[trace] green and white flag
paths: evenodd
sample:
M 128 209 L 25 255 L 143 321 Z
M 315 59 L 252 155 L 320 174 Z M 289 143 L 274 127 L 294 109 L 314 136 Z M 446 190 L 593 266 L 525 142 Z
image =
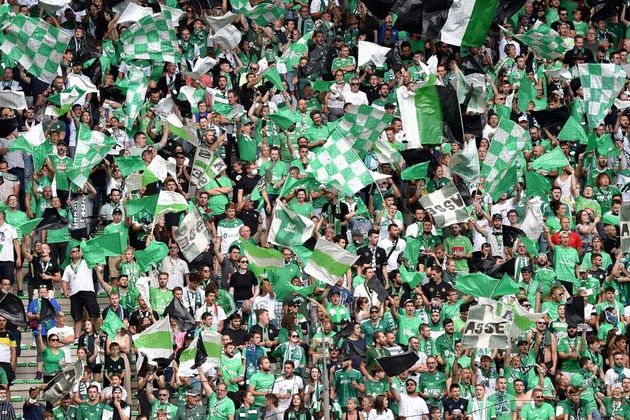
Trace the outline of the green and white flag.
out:
M 479 176 L 479 168 L 480 170 L 478 152 L 475 140 L 471 138 L 464 146 L 462 150 L 452 155 L 449 161 L 449 167 L 451 172 L 456 174 L 469 183 L 475 183 Z
M 209 248 L 212 238 L 204 220 L 200 213 L 199 209 L 194 205 L 186 216 L 181 220 L 174 233 L 175 239 L 179 245 L 184 257 L 188 261 L 192 261 Z
M 192 367 L 198 365 L 203 365 L 205 369 L 209 367 L 214 367 L 216 368 L 220 366 L 221 348 L 221 334 L 213 331 L 206 330 L 202 330 L 191 343 L 188 348 L 184 350 L 180 356 L 180 363 L 178 372 L 179 376 L 188 377 L 196 375 L 197 371 Z
M 20 13 L 8 19 L 4 27 L 4 41 L 0 47 L 3 53 L 14 58 L 30 73 L 37 78 L 47 83 L 52 83 L 55 78 L 64 54 L 72 37 L 72 33 L 52 25 L 39 18 L 28 17 Z
M 314 222 L 307 218 L 296 213 L 289 209 L 280 201 L 276 201 L 276 205 L 273 212 L 273 217 L 269 231 L 268 240 L 275 245 L 282 246 L 301 245 L 312 236 L 314 226 Z
M 319 280 L 331 285 L 334 285 L 341 276 L 343 276 L 359 257 L 355 254 L 349 252 L 339 246 L 320 237 L 317 242 L 312 255 L 304 270 L 308 274 Z
M 32 156 L 35 170 L 38 171 L 44 164 L 47 158 L 52 152 L 52 145 L 50 142 L 46 142 L 42 124 L 37 124 L 28 131 L 23 133 L 9 145 L 9 151 L 21 151 Z
M 227 13 L 221 16 L 206 16 L 206 21 L 212 33 L 215 33 L 225 26 L 231 24 L 239 18 L 239 14 L 231 13 L 233 12 L 229 11 Z M 233 0 L 231 3 L 235 9 L 240 10 L 235 5 Z M 248 2 L 248 0 L 243 0 L 244 4 Z
M 125 114 L 127 117 L 127 126 L 131 128 L 144 103 L 148 86 L 147 75 L 142 67 L 135 66 L 131 65 L 128 76 L 129 80 L 125 103 Z
M 110 309 L 107 314 L 107 315 L 103 321 L 101 328 L 107 335 L 109 339 L 113 341 L 116 334 L 121 328 L 126 328 L 125 325 L 115 311 Z
M 242 10 L 241 13 L 246 14 L 244 15 L 253 20 L 257 23 L 262 27 L 266 26 L 274 21 L 284 16 L 286 11 L 283 8 L 279 7 L 272 3 L 261 3 L 248 10 Z
M 437 79 L 434 74 L 430 74 L 425 82 L 416 84 L 416 88 L 414 92 L 410 92 L 406 86 L 399 87 L 396 92 L 402 121 L 405 128 L 407 144 L 407 148 L 418 148 L 422 145 L 431 144 L 442 144 L 444 136 L 444 117 L 437 85 Z
M 45 115 L 56 116 L 56 117 L 63 116 L 69 111 L 70 111 L 72 107 L 86 92 L 79 87 L 73 86 L 48 97 L 48 102 L 52 105 L 48 105 L 45 111 Z
M 168 213 L 175 213 L 185 211 L 188 209 L 188 203 L 184 196 L 183 196 L 177 192 L 167 191 L 160 191 L 157 202 L 155 210 L 155 215 L 154 219 L 157 219 L 160 215 Z
M 196 151 L 191 172 L 191 182 L 200 189 L 206 189 L 208 184 L 218 176 L 223 171 L 228 167 L 218 155 L 216 155 L 204 145 L 200 144 Z
M 137 362 L 137 369 L 141 369 L 145 357 L 150 364 L 156 364 L 153 360 L 161 358 L 169 358 L 173 353 L 173 339 L 170 327 L 170 318 L 167 314 L 167 316 L 159 320 L 141 333 L 133 336 L 133 342 L 137 350 L 138 357 Z
M 466 111 L 475 114 L 482 114 L 485 110 L 485 104 L 486 80 L 484 74 L 478 73 L 474 73 L 466 75 L 456 66 L 454 73 L 454 78 L 450 80 L 451 85 L 455 88 L 459 104 L 464 104 L 468 100 Z M 467 98 L 470 94 L 470 99 Z
M 285 50 L 281 57 L 277 59 L 278 66 L 281 73 L 285 73 L 290 70 L 299 63 L 300 60 L 308 50 L 308 42 L 312 37 L 314 31 L 309 31 L 302 36 L 299 40 L 291 44 L 287 50 Z
M 282 253 L 272 248 L 265 248 L 254 245 L 247 241 L 243 241 L 242 244 L 244 254 L 248 259 L 250 264 L 262 269 L 269 268 L 283 268 L 285 264 Z
M 115 139 L 106 135 L 100 131 L 93 131 L 80 125 L 77 140 L 77 144 L 72 168 L 68 172 L 68 177 L 75 186 L 83 187 L 88 180 L 91 169 L 103 159 L 112 149 L 117 143 Z
M 517 171 L 516 158 L 506 163 L 508 164 L 501 168 L 495 178 L 486 184 L 486 191 L 496 203 L 501 196 L 515 186 L 517 179 Z
M 508 348 L 511 344 L 510 337 L 511 322 L 496 315 L 493 308 L 488 305 L 475 305 L 470 308 L 469 315 L 465 326 L 463 332 L 461 344 L 463 349 L 483 348 L 502 349 Z
M 513 121 L 508 118 L 501 118 L 494 136 L 490 144 L 486 157 L 483 162 L 481 169 L 480 174 L 485 177 L 487 183 L 491 183 L 495 178 L 510 162 L 516 158 L 518 152 L 524 148 L 526 141 L 525 130 Z
M 159 62 L 168 62 L 179 63 L 181 60 L 181 55 L 178 44 L 177 33 L 175 27 L 175 23 L 161 13 L 156 13 L 152 15 L 144 17 L 121 34 L 121 42 L 123 46 L 123 50 L 126 55 L 126 60 L 151 60 Z
M 578 64 L 578 72 L 582 87 L 589 127 L 594 128 L 598 126 L 604 119 L 615 99 L 624 86 L 626 78 L 626 74 L 623 67 L 615 64 Z
M 522 34 L 514 34 L 502 27 L 505 32 L 512 34 L 513 37 L 526 45 L 542 58 L 554 60 L 558 58 L 562 58 L 566 52 L 572 48 L 568 40 L 563 39 L 559 34 L 549 26 L 545 24 L 541 21 L 537 21 L 532 28 Z
M 440 37 L 441 41 L 451 45 L 469 47 L 482 46 L 485 41 L 486 35 L 495 16 L 498 0 L 454 0 L 451 5 L 448 12 L 448 17 L 441 30 Z
M 383 179 L 387 178 L 388 176 L 375 172 L 370 171 L 366 166 L 357 153 L 342 137 L 334 141 L 327 141 L 325 145 L 320 149 L 306 171 L 307 173 L 311 173 L 320 183 L 330 185 L 341 191 L 354 194 L 366 186 Z
M 239 29 L 234 26 L 235 25 L 230 24 L 222 28 L 217 32 L 213 35 L 209 36 L 208 39 L 212 41 L 215 46 L 226 50 L 230 50 L 235 48 L 239 44 L 242 37 L 242 34 Z
M 149 164 L 146 169 L 142 174 L 142 185 L 145 186 L 158 181 L 164 181 L 168 175 L 168 163 L 165 159 L 158 155 L 156 155 Z
M 345 114 L 339 121 L 337 127 L 338 133 L 333 133 L 331 137 L 335 138 L 335 134 L 338 134 L 345 138 L 352 146 L 362 160 L 372 148 L 385 129 L 390 126 L 394 116 L 368 105 L 349 105 Z
M 510 335 L 515 338 L 529 330 L 539 320 L 548 312 L 546 310 L 541 313 L 529 312 L 516 301 L 512 301 L 505 303 L 484 297 L 480 297 L 478 301 L 480 305 L 486 305 L 492 307 L 496 315 L 509 321 L 512 322 L 511 334 Z

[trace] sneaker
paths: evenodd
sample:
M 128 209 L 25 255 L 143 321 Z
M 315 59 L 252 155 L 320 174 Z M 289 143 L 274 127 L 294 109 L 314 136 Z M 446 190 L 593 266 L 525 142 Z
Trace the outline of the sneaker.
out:
M 43 379 L 43 373 L 41 371 L 37 371 L 35 377 L 36 380 L 40 380 Z
M 17 294 L 19 296 L 24 296 L 24 291 L 22 289 L 18 289 Z

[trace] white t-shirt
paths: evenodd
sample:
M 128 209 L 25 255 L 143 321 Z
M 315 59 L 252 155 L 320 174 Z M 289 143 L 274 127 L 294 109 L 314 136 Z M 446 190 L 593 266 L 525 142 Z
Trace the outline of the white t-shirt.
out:
M 161 266 L 161 271 L 168 273 L 169 275 L 167 286 L 168 290 L 172 290 L 176 287 L 184 288 L 184 276 L 189 273 L 189 269 L 187 264 L 184 260 L 180 258 L 174 259 L 167 255 L 163 260 Z
M 301 377 L 295 375 L 290 379 L 285 379 L 284 376 L 277 378 L 274 384 L 272 392 L 275 394 L 287 394 L 291 397 L 284 399 L 278 399 L 278 408 L 283 411 L 286 411 L 289 407 L 291 400 L 292 396 L 298 393 L 302 389 L 304 388 L 303 381 Z
M 399 409 L 399 415 L 403 417 L 421 419 L 423 415 L 429 415 L 428 407 L 424 399 L 420 397 L 411 397 L 405 393 L 400 394 Z
M 212 314 L 212 326 L 217 331 L 219 324 L 219 322 L 227 319 L 225 312 L 220 306 L 216 304 L 212 307 L 208 308 L 207 303 L 204 303 L 195 313 L 195 320 L 198 322 L 202 321 L 201 316 L 202 318 L 203 313 L 208 312 Z
M 69 283 L 69 289 L 70 287 L 69 295 L 72 296 L 81 291 L 95 292 L 92 277 L 92 271 L 83 258 L 79 263 L 75 270 L 70 263 L 63 272 L 62 281 Z
M 61 340 L 65 340 L 65 339 L 74 335 L 74 328 L 67 326 L 62 327 L 54 327 L 48 330 L 48 336 L 53 335 L 57 335 Z M 74 360 L 73 356 L 72 343 L 64 345 L 61 349 L 64 351 L 64 360 L 68 363 L 72 363 Z
M 624 368 L 622 375 L 618 375 L 612 368 L 606 371 L 605 376 L 605 383 L 607 386 L 611 386 L 611 388 L 621 387 L 621 383 L 623 378 L 630 377 L 630 369 Z
M 4 262 L 11 261 L 11 262 L 15 261 L 14 252 L 14 245 L 13 240 L 17 239 L 17 235 L 16 231 L 14 227 L 5 222 L 0 228 L 0 244 L 2 247 L 0 251 L 0 261 Z

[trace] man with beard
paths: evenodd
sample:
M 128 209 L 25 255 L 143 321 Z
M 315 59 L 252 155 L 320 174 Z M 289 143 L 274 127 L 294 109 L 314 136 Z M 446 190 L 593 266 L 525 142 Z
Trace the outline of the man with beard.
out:
M 88 398 L 87 402 L 81 403 L 77 409 L 76 416 L 77 419 L 97 419 L 102 418 L 103 412 L 107 406 L 101 402 L 99 400 L 100 395 L 98 387 L 96 385 L 92 385 L 88 387 Z
M 568 324 L 567 331 L 568 336 L 560 339 L 558 343 L 558 354 L 559 358 L 562 362 L 561 368 L 561 372 L 571 380 L 572 375 L 579 371 L 579 359 L 581 354 L 583 354 L 586 348 L 586 341 L 585 337 L 586 331 L 584 330 L 581 339 L 577 333 L 577 326 L 574 324 Z

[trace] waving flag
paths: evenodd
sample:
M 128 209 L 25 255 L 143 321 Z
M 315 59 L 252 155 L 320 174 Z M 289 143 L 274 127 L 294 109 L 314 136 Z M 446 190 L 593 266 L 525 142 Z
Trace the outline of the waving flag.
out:
M 77 145 L 72 168 L 68 172 L 68 176 L 71 182 L 79 187 L 83 187 L 87 181 L 91 170 L 97 164 L 108 154 L 117 143 L 115 139 L 106 135 L 100 131 L 93 131 L 81 125 L 78 132 Z
M 310 260 L 304 269 L 306 273 L 312 276 L 316 279 L 331 285 L 334 285 L 340 277 L 344 275 L 348 270 L 358 259 L 358 255 L 349 252 L 339 246 L 320 237 L 317 241 L 316 245 Z
M 127 118 L 127 126 L 131 127 L 135 120 L 143 105 L 148 87 L 148 82 L 146 74 L 143 68 L 131 65 L 129 73 L 128 89 L 126 94 L 125 107 L 124 107 Z
M 181 59 L 181 55 L 177 41 L 177 35 L 174 22 L 170 19 L 168 19 L 161 13 L 156 13 L 149 16 L 142 17 L 139 21 L 122 33 L 120 38 L 127 60 L 151 60 L 159 62 L 169 62 L 178 63 Z
M 310 31 L 302 35 L 302 36 L 297 42 L 293 42 L 285 52 L 277 60 L 277 62 L 283 64 L 285 68 L 280 70 L 286 73 L 287 69 L 291 69 L 298 64 L 300 60 L 308 50 L 308 42 L 312 37 L 314 31 Z
M 534 26 L 522 34 L 514 34 L 502 27 L 505 32 L 512 34 L 513 37 L 526 45 L 543 58 L 553 60 L 564 57 L 564 54 L 572 48 L 568 40 L 563 39 L 558 33 L 549 26 L 545 24 L 541 21 L 537 21 Z
M 486 35 L 495 15 L 498 3 L 498 0 L 454 0 L 448 12 L 448 17 L 441 31 L 440 40 L 450 45 L 470 47 L 481 46 L 484 44 Z
M 108 336 L 110 340 L 114 340 L 114 337 L 118 331 L 122 328 L 126 328 L 125 325 L 117 314 L 114 310 L 108 310 L 107 316 L 105 318 L 101 327 L 102 331 L 104 331 Z
M 454 224 L 468 221 L 469 217 L 467 212 L 465 203 L 456 186 L 451 181 L 442 188 L 420 198 L 419 203 L 427 212 L 433 216 L 436 226 L 441 228 Z
M 345 114 L 339 121 L 337 127 L 338 133 L 334 130 L 330 137 L 335 137 L 336 134 L 340 135 L 346 139 L 361 158 L 364 158 L 368 152 L 372 149 L 384 130 L 392 124 L 393 116 L 385 112 L 368 105 L 349 105 Z
M 55 26 L 51 25 L 39 18 L 28 17 L 20 13 L 8 19 L 8 25 L 4 28 L 5 34 L 5 39 L 0 48 L 4 54 L 14 58 L 29 72 L 39 79 L 47 83 L 52 83 L 55 78 L 64 54 L 72 37 L 71 33 Z
M 170 317 L 166 316 L 155 323 L 141 333 L 133 336 L 133 342 L 137 349 L 138 358 L 137 363 L 138 370 L 142 365 L 145 358 L 151 363 L 155 364 L 155 359 L 168 359 L 173 353 L 173 340 L 170 325 Z
M 47 106 L 45 113 L 46 115 L 55 116 L 64 116 L 70 111 L 72 107 L 86 92 L 78 86 L 73 86 L 63 90 L 48 97 L 48 101 L 51 105 Z
M 247 241 L 242 241 L 243 252 L 251 264 L 259 268 L 281 268 L 285 265 L 282 253 L 272 248 L 264 248 L 252 244 Z
M 462 341 L 462 349 L 479 348 L 506 349 L 510 344 L 510 331 L 511 325 L 510 321 L 495 315 L 493 308 L 487 305 L 475 305 L 470 308 L 469 315 L 463 332 Z
M 578 64 L 578 72 L 582 87 L 589 127 L 592 128 L 597 127 L 604 119 L 615 99 L 624 86 L 626 75 L 624 68 L 622 66 L 614 64 Z
M 518 152 L 524 148 L 526 140 L 525 130 L 513 121 L 508 118 L 501 118 L 494 136 L 482 165 L 480 174 L 486 178 L 486 182 L 492 182 L 502 170 L 514 160 Z
M 496 279 L 482 273 L 471 273 L 459 277 L 456 283 L 455 288 L 462 293 L 476 298 L 481 297 L 493 298 L 495 296 L 503 296 L 517 294 L 520 292 L 514 281 L 509 276 L 505 275 L 499 280 Z
M 314 223 L 309 219 L 294 212 L 286 207 L 281 201 L 277 201 L 273 214 L 273 219 L 270 228 L 268 238 L 269 242 L 279 246 L 301 245 L 311 237 L 314 227 Z
M 188 209 L 188 203 L 185 197 L 180 194 L 176 192 L 168 191 L 160 191 L 157 202 L 155 210 L 155 219 L 157 219 L 160 215 L 168 213 L 175 213 L 185 211 Z
M 208 362 L 208 367 L 219 367 L 221 354 L 221 334 L 211 331 L 202 330 L 198 336 L 192 341 L 188 348 L 183 351 L 180 356 L 180 363 L 178 373 L 180 376 L 187 377 L 193 376 L 197 374 L 196 368 Z

